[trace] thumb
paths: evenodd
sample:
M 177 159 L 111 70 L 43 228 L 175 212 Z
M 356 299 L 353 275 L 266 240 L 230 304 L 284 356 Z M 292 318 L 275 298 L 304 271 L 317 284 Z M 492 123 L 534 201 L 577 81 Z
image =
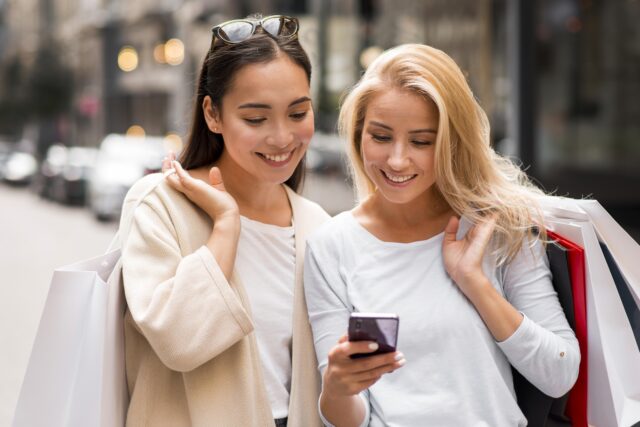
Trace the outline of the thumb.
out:
M 218 167 L 212 167 L 209 172 L 209 181 L 212 186 L 217 189 L 223 191 L 225 191 L 225 189 L 221 173 Z
M 445 228 L 444 243 L 454 242 L 458 239 L 456 235 L 459 227 L 459 218 L 453 215 L 449 220 Z
M 339 340 L 338 343 L 341 344 L 348 341 L 348 336 L 345 334 L 346 335 L 342 335 Z

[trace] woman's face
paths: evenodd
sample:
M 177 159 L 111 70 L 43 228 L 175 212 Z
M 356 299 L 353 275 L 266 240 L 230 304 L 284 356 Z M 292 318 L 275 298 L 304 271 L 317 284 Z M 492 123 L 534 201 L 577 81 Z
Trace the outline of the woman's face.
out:
M 223 135 L 225 146 L 218 164 L 233 166 L 228 169 L 247 174 L 257 181 L 280 184 L 289 179 L 305 153 L 314 132 L 314 119 L 307 76 L 303 68 L 293 62 L 283 54 L 270 62 L 247 65 L 240 69 L 234 78 L 231 86 L 223 98 L 221 115 L 217 116 L 212 126 Z
M 434 164 L 435 144 L 438 127 L 439 113 L 434 102 L 407 91 L 395 89 L 387 89 L 374 96 L 368 103 L 364 121 L 361 145 L 361 153 L 366 174 L 376 186 L 379 194 L 392 203 L 401 204 L 412 202 L 432 188 L 435 182 Z

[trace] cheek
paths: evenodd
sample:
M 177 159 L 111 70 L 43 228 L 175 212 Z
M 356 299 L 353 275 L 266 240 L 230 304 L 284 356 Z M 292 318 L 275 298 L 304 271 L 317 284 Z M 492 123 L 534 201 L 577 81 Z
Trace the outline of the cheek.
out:
M 314 119 L 311 113 L 306 119 L 300 122 L 296 132 L 298 137 L 303 143 L 308 144 L 313 136 L 314 132 Z

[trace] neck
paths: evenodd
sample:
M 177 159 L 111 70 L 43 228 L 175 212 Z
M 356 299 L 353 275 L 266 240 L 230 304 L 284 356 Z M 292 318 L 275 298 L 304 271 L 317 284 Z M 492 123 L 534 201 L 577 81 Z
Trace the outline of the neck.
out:
M 289 225 L 291 214 L 287 196 L 283 185 L 276 183 L 262 181 L 247 172 L 223 154 L 215 164 L 220 169 L 227 192 L 231 194 L 238 204 L 241 215 L 268 223 L 277 223 L 284 222 Z M 288 219 L 282 218 L 287 215 Z
M 407 203 L 401 204 L 391 202 L 383 197 L 379 192 L 374 192 L 364 204 L 369 204 L 371 212 L 390 227 L 398 229 L 411 229 L 418 230 L 439 220 L 445 216 L 448 218 L 451 214 L 451 208 L 440 194 L 433 186 L 421 196 Z

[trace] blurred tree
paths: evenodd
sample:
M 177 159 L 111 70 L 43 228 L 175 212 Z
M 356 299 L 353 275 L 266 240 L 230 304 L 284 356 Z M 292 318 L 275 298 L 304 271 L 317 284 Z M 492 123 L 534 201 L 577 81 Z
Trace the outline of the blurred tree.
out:
M 64 63 L 59 47 L 54 43 L 41 44 L 36 54 L 36 59 L 27 77 L 26 84 L 26 101 L 25 105 L 30 121 L 36 124 L 38 130 L 36 143 L 38 154 L 43 156 L 49 146 L 57 142 L 67 142 L 65 135 L 61 134 L 60 127 L 61 119 L 70 112 L 73 98 L 73 73 Z
M 23 66 L 18 57 L 13 57 L 0 72 L 0 134 L 17 138 L 20 134 L 25 121 L 25 106 Z
M 70 109 L 73 93 L 73 83 L 72 72 L 64 63 L 61 58 L 60 49 L 54 44 L 41 45 L 37 53 L 35 62 L 27 79 L 27 105 L 29 113 L 36 119 L 49 119 L 54 118 Z

